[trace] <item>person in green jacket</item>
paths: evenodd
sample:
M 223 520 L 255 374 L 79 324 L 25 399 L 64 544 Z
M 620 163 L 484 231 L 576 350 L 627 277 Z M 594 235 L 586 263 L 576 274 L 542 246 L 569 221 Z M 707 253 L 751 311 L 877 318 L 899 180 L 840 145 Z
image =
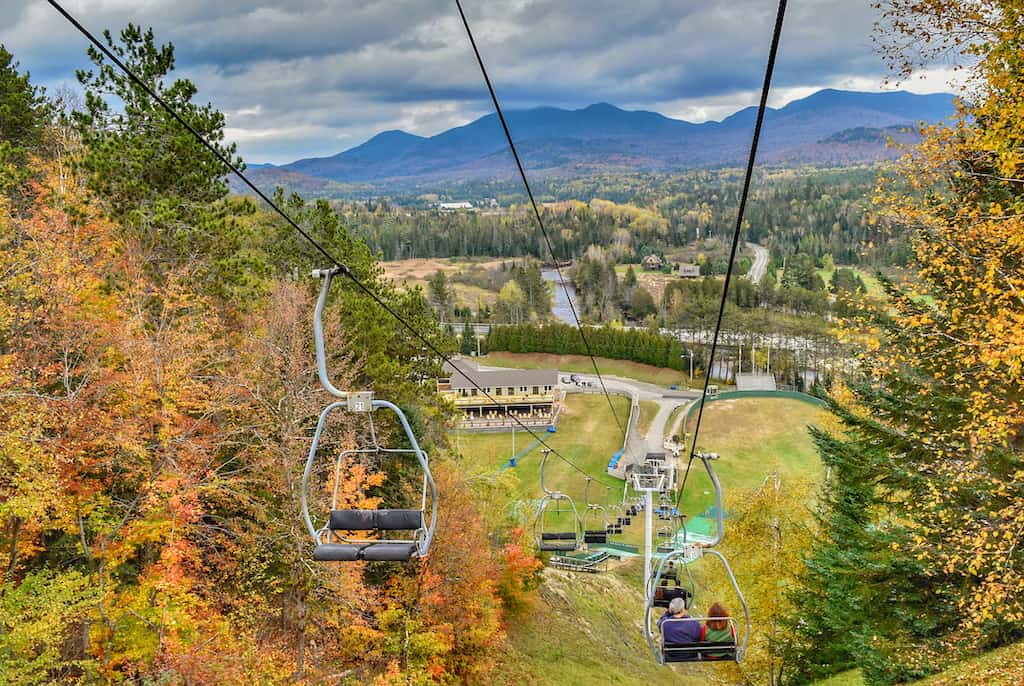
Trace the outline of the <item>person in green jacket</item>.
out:
M 724 605 L 716 602 L 709 608 L 706 621 L 702 628 L 701 637 L 701 642 L 730 642 L 734 644 L 736 639 L 734 627 L 729 620 L 729 614 Z M 714 652 L 705 654 L 708 660 L 717 660 L 727 657 L 732 657 L 733 652 Z

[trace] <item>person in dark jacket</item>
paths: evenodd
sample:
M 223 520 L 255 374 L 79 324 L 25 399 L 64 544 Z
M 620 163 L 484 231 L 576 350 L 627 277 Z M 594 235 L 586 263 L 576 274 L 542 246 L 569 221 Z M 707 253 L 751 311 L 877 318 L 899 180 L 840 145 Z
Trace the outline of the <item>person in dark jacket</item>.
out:
M 686 611 L 685 601 L 681 598 L 675 598 L 671 602 L 667 611 L 657 622 L 662 635 L 663 643 L 668 644 L 695 643 L 700 642 L 702 631 L 701 623 L 690 618 Z

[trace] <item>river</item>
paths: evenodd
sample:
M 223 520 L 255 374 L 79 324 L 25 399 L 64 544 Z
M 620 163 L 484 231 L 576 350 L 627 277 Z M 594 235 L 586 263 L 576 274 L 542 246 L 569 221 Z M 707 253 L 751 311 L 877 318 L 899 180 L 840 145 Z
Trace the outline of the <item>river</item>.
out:
M 542 270 L 542 275 L 545 280 L 554 284 L 555 300 L 552 310 L 552 314 L 560 321 L 576 327 L 576 321 L 573 316 L 572 309 L 570 305 L 570 298 L 573 298 L 572 304 L 576 306 L 574 285 L 569 281 L 560 281 L 558 271 L 553 269 Z

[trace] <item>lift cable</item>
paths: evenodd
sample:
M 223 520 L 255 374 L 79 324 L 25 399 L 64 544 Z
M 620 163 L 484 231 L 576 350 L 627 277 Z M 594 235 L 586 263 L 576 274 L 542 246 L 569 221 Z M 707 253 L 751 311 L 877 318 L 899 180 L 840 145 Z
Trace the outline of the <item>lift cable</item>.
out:
M 499 405 L 496 399 L 467 374 L 456 368 L 451 359 L 356 276 L 347 266 L 336 258 L 307 232 L 287 213 L 259 188 L 227 157 L 208 141 L 148 84 L 127 67 L 105 44 L 100 41 L 56 0 L 46 1 L 71 24 L 94 46 L 110 60 L 134 83 L 141 88 L 174 119 L 180 124 L 199 142 L 323 256 L 332 263 L 339 273 L 346 277 L 359 289 L 407 329 L 438 357 L 458 371 L 485 397 L 495 406 Z M 542 446 L 582 475 L 589 478 L 589 474 L 545 442 L 543 438 L 514 415 L 509 415 L 515 422 Z
M 469 39 L 483 78 L 485 82 L 509 147 L 514 159 L 538 224 L 555 267 L 559 280 L 559 285 L 564 289 L 565 282 L 553 244 L 544 223 L 521 160 L 511 134 L 510 129 L 471 29 L 466 15 L 460 0 L 455 1 Z M 623 425 L 616 410 L 599 369 L 589 341 L 586 336 L 573 300 L 566 291 L 567 299 L 580 336 L 617 425 L 624 434 L 627 430 Z
M 704 380 L 703 389 L 699 402 L 698 413 L 690 448 L 688 461 L 682 484 L 676 496 L 676 503 L 678 507 L 695 456 L 698 437 L 712 370 L 727 301 L 729 285 L 732 275 L 754 169 L 757 152 L 767 107 L 768 98 L 785 16 L 787 0 L 779 0 L 777 14 L 757 114 L 732 241 L 730 255 L 711 349 Z

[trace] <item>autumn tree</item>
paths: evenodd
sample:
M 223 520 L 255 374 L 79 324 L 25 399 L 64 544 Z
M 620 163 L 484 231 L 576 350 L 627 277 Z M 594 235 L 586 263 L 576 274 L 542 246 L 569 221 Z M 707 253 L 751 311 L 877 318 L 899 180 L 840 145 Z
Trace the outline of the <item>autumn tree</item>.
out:
M 1024 420 L 1021 350 L 1024 346 L 1024 162 L 1022 155 L 1024 83 L 1024 7 L 1008 0 L 890 0 L 878 4 L 884 14 L 878 37 L 897 74 L 907 76 L 938 55 L 952 53 L 964 58 L 968 86 L 954 122 L 922 128 L 922 139 L 881 179 L 875 201 L 880 224 L 912 235 L 913 260 L 907 281 L 889 286 L 887 302 L 869 305 L 843 323 L 844 338 L 856 347 L 862 372 L 850 381 L 852 395 L 837 408 L 846 430 L 820 448 L 840 468 L 835 485 L 843 499 L 830 501 L 828 536 L 811 557 L 809 593 L 823 592 L 814 623 L 825 645 L 850 648 L 871 683 L 885 683 L 930 672 L 970 645 L 984 647 L 1010 639 L 1024 627 L 1024 556 L 1018 544 L 1024 520 L 1024 483 L 1020 466 Z M 886 603 L 870 608 L 871 623 L 849 625 L 849 613 L 863 610 L 867 599 L 877 599 L 882 589 Z M 828 656 L 814 657 L 817 640 L 809 640 L 804 655 L 823 665 Z

